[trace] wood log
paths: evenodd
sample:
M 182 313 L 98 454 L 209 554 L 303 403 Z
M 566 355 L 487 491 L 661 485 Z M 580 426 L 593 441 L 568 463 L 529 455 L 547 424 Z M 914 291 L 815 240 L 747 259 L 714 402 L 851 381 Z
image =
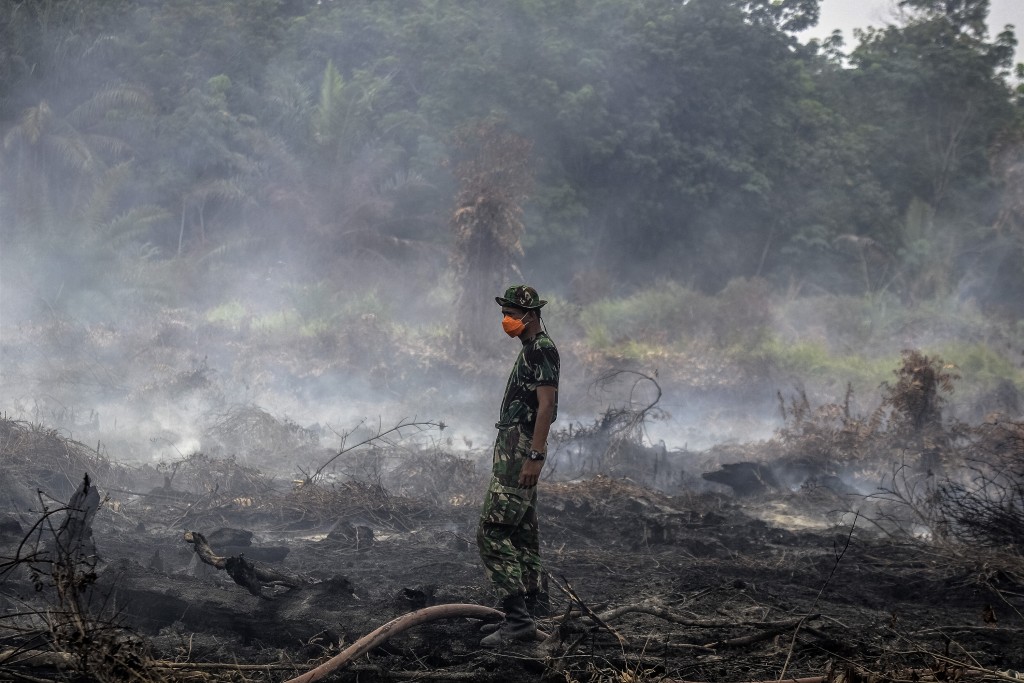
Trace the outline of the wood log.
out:
M 226 571 L 236 583 L 244 587 L 253 595 L 264 598 L 263 588 L 271 586 L 284 586 L 290 588 L 296 588 L 309 583 L 305 578 L 279 571 L 249 560 L 242 555 L 227 557 L 219 556 L 214 552 L 206 538 L 200 532 L 190 531 L 184 533 L 184 540 L 193 545 L 193 550 L 201 561 L 218 569 Z

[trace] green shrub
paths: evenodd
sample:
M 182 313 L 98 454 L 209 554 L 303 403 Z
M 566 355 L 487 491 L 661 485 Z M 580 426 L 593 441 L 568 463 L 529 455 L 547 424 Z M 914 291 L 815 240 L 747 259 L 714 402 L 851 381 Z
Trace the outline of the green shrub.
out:
M 234 328 L 240 326 L 243 320 L 249 316 L 249 312 L 243 304 L 236 299 L 232 299 L 217 306 L 207 311 L 205 315 L 206 321 L 212 324 L 219 324 Z
M 1019 387 L 1024 388 L 1024 374 L 1006 357 L 998 353 L 991 347 L 981 343 L 951 343 L 940 347 L 941 356 L 957 366 L 965 379 L 986 385 L 993 385 L 1003 380 L 1010 380 Z
M 767 375 L 793 377 L 812 384 L 851 384 L 856 388 L 875 388 L 891 376 L 891 368 L 898 363 L 898 355 L 875 357 L 847 353 L 835 355 L 822 341 L 793 342 L 773 336 L 764 340 L 746 355 L 734 350 L 733 360 L 738 366 L 762 368 L 758 374 Z
M 683 287 L 675 282 L 664 282 L 653 288 L 640 291 L 621 299 L 602 299 L 583 308 L 580 313 L 580 323 L 587 345 L 594 350 L 610 350 L 630 342 L 661 346 L 672 349 L 685 348 L 700 329 L 705 327 L 712 307 L 712 301 L 706 296 Z
M 322 280 L 314 283 L 298 285 L 294 284 L 285 288 L 285 294 L 294 311 L 301 319 L 307 323 L 324 320 L 330 320 L 336 313 L 334 302 L 336 295 L 328 281 Z
M 258 332 L 267 334 L 276 333 L 281 333 L 291 330 L 299 329 L 303 323 L 301 318 L 294 311 L 282 310 L 270 312 L 253 318 L 251 322 L 251 328 L 254 332 Z
M 876 295 L 869 297 L 860 297 L 837 295 L 821 295 L 785 299 L 776 305 L 777 329 L 784 340 L 791 341 L 814 339 L 827 347 L 830 351 L 844 353 L 854 350 L 864 351 L 879 339 L 890 340 L 893 330 L 899 326 L 893 320 L 899 316 L 893 314 L 900 309 L 898 301 L 886 295 Z
M 763 340 L 768 338 L 774 317 L 769 283 L 759 278 L 738 278 L 730 281 L 722 291 L 713 299 L 708 321 L 708 326 L 713 340 L 719 347 L 730 348 L 736 347 L 745 348 L 754 347 Z

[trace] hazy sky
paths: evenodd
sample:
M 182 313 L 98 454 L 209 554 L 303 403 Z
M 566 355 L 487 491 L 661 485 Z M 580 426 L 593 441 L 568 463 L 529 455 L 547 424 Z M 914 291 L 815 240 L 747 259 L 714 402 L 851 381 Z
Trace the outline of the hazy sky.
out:
M 825 37 L 838 28 L 842 31 L 849 47 L 854 44 L 852 29 L 870 26 L 882 26 L 893 22 L 898 8 L 896 0 L 823 0 L 821 6 L 821 18 L 818 26 L 806 33 L 805 37 Z M 991 9 L 988 22 L 990 37 L 997 35 L 1007 23 L 1014 25 L 1018 42 L 1023 42 L 1024 30 L 1024 0 L 991 0 Z M 1024 50 L 1018 45 L 1016 62 L 1024 59 Z

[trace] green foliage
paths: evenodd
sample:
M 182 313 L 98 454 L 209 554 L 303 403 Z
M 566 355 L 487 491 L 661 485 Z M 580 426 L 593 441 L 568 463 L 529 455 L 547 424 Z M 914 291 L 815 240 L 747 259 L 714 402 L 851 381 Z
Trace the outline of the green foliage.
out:
M 986 37 L 987 1 L 905 0 L 906 22 L 862 33 L 846 55 L 840 39 L 802 46 L 794 34 L 817 21 L 818 0 L 619 0 L 514 2 L 369 0 L 316 3 L 246 0 L 143 2 L 139 0 L 0 2 L 0 174 L 0 218 L 8 235 L 78 248 L 107 272 L 84 283 L 104 298 L 117 298 L 112 282 L 128 282 L 134 303 L 189 297 L 203 285 L 220 286 L 219 268 L 278 257 L 301 264 L 328 299 L 347 268 L 378 286 L 400 272 L 426 292 L 460 235 L 487 235 L 469 211 L 482 189 L 508 191 L 497 262 L 483 240 L 459 242 L 455 267 L 493 274 L 519 259 L 526 280 L 543 271 L 557 293 L 583 270 L 602 271 L 637 294 L 591 305 L 580 318 L 597 349 L 711 346 L 738 354 L 770 342 L 767 294 L 774 286 L 794 293 L 784 308 L 836 307 L 816 314 L 827 334 L 811 334 L 830 353 L 843 353 L 831 337 L 845 335 L 854 350 L 906 332 L 910 316 L 899 303 L 921 305 L 920 317 L 957 330 L 955 297 L 974 298 L 991 313 L 1019 314 L 1022 284 L 1019 150 L 1024 117 L 1009 80 L 1013 33 Z M 463 181 L 456 131 L 499 119 L 532 155 L 496 155 L 535 183 L 529 195 L 496 175 L 488 187 Z M 330 307 L 309 293 L 300 319 L 330 325 Z M 473 286 L 455 308 L 464 311 L 487 285 Z M 462 233 L 447 230 L 455 196 Z
M 680 348 L 691 339 L 675 337 L 679 330 L 692 331 L 693 325 L 704 318 L 711 305 L 707 297 L 670 281 L 627 297 L 616 299 L 603 299 L 584 307 L 580 313 L 580 322 L 588 345 L 596 350 L 607 351 L 641 339 L 648 343 L 659 344 L 671 348 Z
M 242 321 L 250 315 L 245 305 L 236 299 L 232 299 L 216 306 L 206 312 L 204 317 L 207 322 L 214 324 L 221 324 L 233 328 L 237 328 L 241 325 Z
M 770 376 L 785 378 L 797 378 L 802 382 L 817 386 L 826 386 L 834 389 L 843 382 L 862 388 L 876 388 L 888 375 L 896 355 L 874 357 L 853 353 L 834 353 L 824 343 L 811 341 L 794 343 L 773 337 L 765 340 L 747 354 L 734 356 L 734 362 L 743 367 L 758 370 Z
M 1024 370 L 1015 366 L 1011 360 L 987 344 L 960 342 L 939 345 L 940 354 L 956 367 L 961 374 L 982 385 L 994 386 L 1003 381 L 1008 380 L 1024 389 Z
M 366 140 L 378 90 L 386 86 L 386 80 L 379 82 L 364 78 L 346 83 L 332 61 L 328 61 L 319 90 L 319 99 L 312 113 L 311 128 L 313 141 L 321 149 L 329 163 L 341 163 L 352 160 L 352 156 Z
M 285 288 L 283 295 L 289 305 L 283 308 L 259 311 L 254 310 L 252 305 L 233 298 L 207 310 L 204 316 L 206 322 L 231 329 L 267 335 L 285 339 L 291 334 L 299 338 L 342 335 L 371 323 L 385 329 L 391 316 L 389 304 L 374 291 L 336 292 L 328 281 L 322 281 L 311 285 L 294 284 Z
M 668 281 L 619 299 L 604 298 L 580 310 L 579 320 L 588 344 L 595 350 L 612 351 L 631 357 L 647 355 L 659 348 L 677 351 L 710 346 L 722 350 L 754 347 L 766 334 L 771 322 L 766 283 L 756 281 L 734 280 L 715 298 Z

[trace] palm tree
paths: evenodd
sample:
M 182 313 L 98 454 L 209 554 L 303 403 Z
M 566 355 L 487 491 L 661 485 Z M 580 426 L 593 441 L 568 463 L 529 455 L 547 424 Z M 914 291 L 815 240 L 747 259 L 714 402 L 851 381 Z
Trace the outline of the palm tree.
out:
M 90 184 L 106 166 L 105 160 L 124 156 L 129 146 L 117 137 L 101 130 L 100 124 L 106 113 L 115 109 L 148 107 L 148 95 L 140 89 L 129 86 L 111 86 L 99 91 L 87 100 L 62 116 L 54 112 L 46 100 L 26 110 L 19 121 L 4 135 L 2 165 L 8 180 L 3 191 L 11 193 L 7 203 L 12 207 L 11 224 L 17 229 L 41 230 L 53 226 L 59 219 L 69 217 L 91 193 Z
M 458 288 L 455 302 L 457 344 L 465 350 L 478 350 L 486 346 L 488 323 L 494 323 L 492 297 L 503 290 L 510 275 L 518 272 L 517 262 L 522 253 L 521 238 L 525 229 L 521 220 L 522 206 L 533 182 L 528 164 L 532 146 L 530 142 L 491 121 L 463 127 L 456 135 L 456 149 L 463 158 L 455 167 L 460 187 L 451 221 L 456 236 L 451 261 Z

